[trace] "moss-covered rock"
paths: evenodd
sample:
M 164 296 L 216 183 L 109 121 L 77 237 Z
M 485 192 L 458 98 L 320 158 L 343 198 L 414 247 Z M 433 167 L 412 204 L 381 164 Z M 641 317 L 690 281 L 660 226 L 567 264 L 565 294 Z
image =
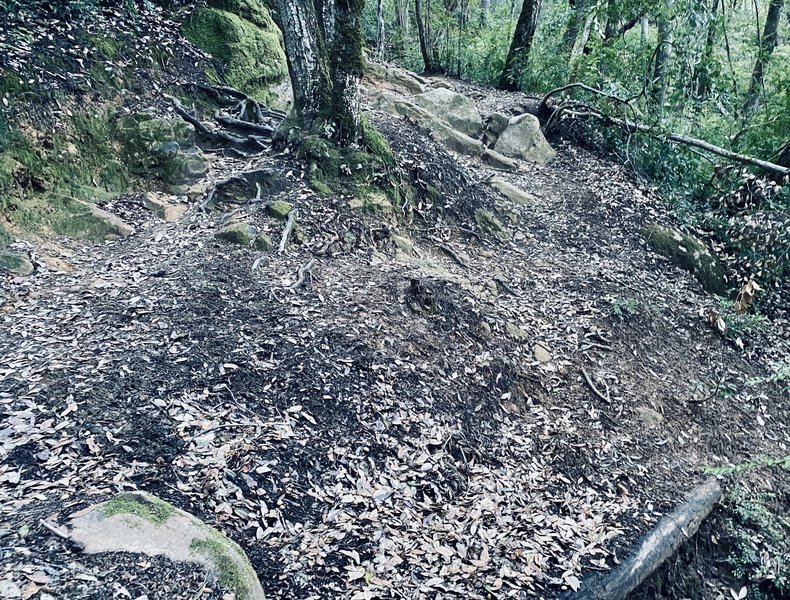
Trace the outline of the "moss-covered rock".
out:
M 475 221 L 482 232 L 503 240 L 508 238 L 508 234 L 507 230 L 500 220 L 489 211 L 483 208 L 478 208 L 474 215 Z
M 701 240 L 678 231 L 654 224 L 648 224 L 641 228 L 641 233 L 655 251 L 669 259 L 678 266 L 692 273 L 706 291 L 720 295 L 727 294 L 727 279 L 725 270 L 718 258 L 713 255 Z
M 16 274 L 24 276 L 32 274 L 34 270 L 33 264 L 24 256 L 15 253 L 4 251 L 0 251 L 0 270 L 4 269 Z
M 274 217 L 281 220 L 286 220 L 293 207 L 290 203 L 282 200 L 277 200 L 269 205 L 268 208 L 269 213 Z
M 129 167 L 135 173 L 146 176 L 155 175 L 167 184 L 179 185 L 193 181 L 207 172 L 206 161 L 195 146 L 195 130 L 194 126 L 180 119 L 156 118 L 147 113 L 138 113 L 124 117 L 118 121 L 116 131 Z
M 254 244 L 255 248 L 263 252 L 269 252 L 273 247 L 273 242 L 270 236 L 265 233 L 261 232 L 255 237 Z
M 388 219 L 394 216 L 394 209 L 386 194 L 378 190 L 373 190 L 359 197 L 353 198 L 348 203 L 349 207 L 353 209 L 362 211 L 376 216 L 380 218 Z
M 218 0 L 209 2 L 208 6 L 198 8 L 182 26 L 182 34 L 197 46 L 210 54 L 225 67 L 224 77 L 228 84 L 264 101 L 269 99 L 268 88 L 282 81 L 287 75 L 287 66 L 281 40 L 281 35 L 264 5 L 257 0 Z
M 255 231 L 250 224 L 242 223 L 232 223 L 215 232 L 215 237 L 231 243 L 243 246 L 249 246 L 255 237 Z

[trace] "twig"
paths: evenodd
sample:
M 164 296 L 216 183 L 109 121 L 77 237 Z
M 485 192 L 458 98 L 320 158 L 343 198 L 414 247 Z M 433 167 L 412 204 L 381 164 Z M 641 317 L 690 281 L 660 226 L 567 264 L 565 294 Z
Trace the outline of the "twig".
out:
M 288 288 L 292 290 L 297 290 L 305 284 L 308 274 L 312 277 L 311 269 L 315 263 L 315 259 L 311 258 L 307 263 L 299 268 L 297 272 L 297 281 Z
M 434 238 L 433 239 L 439 249 L 440 248 L 443 251 L 459 265 L 464 268 L 468 268 L 468 264 L 462 259 L 460 257 L 452 248 L 445 244 Z
M 291 234 L 295 226 L 298 213 L 296 209 L 292 209 L 288 214 L 288 220 L 285 227 L 278 249 L 278 253 L 283 253 L 287 244 Z
M 595 394 L 597 396 L 608 404 L 612 401 L 598 389 L 593 382 L 588 374 L 585 369 L 581 368 L 581 372 L 586 382 Z
M 41 519 L 39 523 L 48 530 L 57 536 L 63 539 L 70 539 L 69 534 L 60 527 L 46 520 Z

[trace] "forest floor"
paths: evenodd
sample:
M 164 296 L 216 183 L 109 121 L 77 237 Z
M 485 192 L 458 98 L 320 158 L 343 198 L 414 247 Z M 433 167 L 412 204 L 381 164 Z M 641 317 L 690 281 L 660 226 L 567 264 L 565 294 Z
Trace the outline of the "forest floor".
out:
M 9 451 L 0 469 L 0 534 L 4 555 L 1 577 L 38 598 L 221 598 L 224 593 L 182 565 L 130 556 L 85 556 L 38 523 L 43 519 L 65 524 L 69 515 L 120 490 L 149 490 L 220 529 L 246 549 L 269 598 L 432 598 L 551 597 L 579 586 L 584 573 L 608 569 L 704 476 L 702 469 L 786 454 L 790 433 L 783 387 L 771 379 L 771 364 L 790 358 L 789 341 L 765 331 L 742 352 L 708 324 L 703 313 L 715 303 L 691 276 L 651 252 L 638 230 L 646 221 L 671 224 L 662 201 L 621 167 L 576 145 L 553 139 L 558 155 L 548 166 L 527 165 L 517 174 L 498 172 L 473 159 L 452 155 L 403 120 L 374 112 L 373 117 L 403 167 L 442 191 L 444 209 L 425 204 L 402 216 L 361 214 L 347 205 L 352 195 L 319 196 L 305 184 L 303 165 L 288 155 L 265 155 L 245 160 L 214 156 L 202 190 L 231 174 L 265 168 L 283 183 L 268 200 L 285 199 L 298 209 L 301 236 L 281 253 L 259 254 L 213 237 L 226 214 L 201 212 L 195 203 L 181 220 L 165 224 L 143 206 L 141 195 L 130 194 L 103 207 L 136 225 L 135 235 L 102 246 L 61 239 L 30 243 L 31 256 L 56 256 L 62 269 L 39 267 L 29 279 L 1 276 L 0 444 Z M 279 239 L 284 224 L 251 203 L 233 215 Z M 534 205 L 508 204 L 486 181 L 495 174 L 538 197 Z M 478 206 L 504 216 L 506 240 L 482 235 L 471 217 Z M 788 472 L 765 468 L 750 482 L 790 497 Z M 499 93 L 484 100 L 505 111 L 519 103 L 520 96 Z M 721 581 L 699 578 L 703 598 L 729 592 Z M 294 287 L 298 269 L 315 260 L 305 285 Z

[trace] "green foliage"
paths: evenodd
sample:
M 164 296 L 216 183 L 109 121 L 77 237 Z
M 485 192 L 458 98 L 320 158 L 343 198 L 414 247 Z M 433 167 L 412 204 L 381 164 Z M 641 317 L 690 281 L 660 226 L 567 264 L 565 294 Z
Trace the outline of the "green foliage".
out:
M 718 317 L 715 321 L 716 327 L 725 337 L 734 342 L 740 347 L 744 346 L 744 341 L 755 338 L 766 330 L 768 323 L 765 316 L 755 312 L 749 312 L 739 313 L 730 300 L 723 298 L 718 298 L 719 307 L 714 314 Z
M 725 521 L 725 532 L 730 545 L 728 561 L 736 577 L 760 584 L 767 593 L 772 589 L 776 592 L 783 593 L 790 591 L 790 518 L 783 512 L 782 499 L 778 494 L 749 492 L 738 490 L 725 499 L 727 514 Z M 790 460 L 785 459 L 785 468 Z
M 622 320 L 626 320 L 630 317 L 637 315 L 639 311 L 639 301 L 635 298 L 628 297 L 623 298 L 610 295 L 605 298 L 611 305 L 610 313 Z

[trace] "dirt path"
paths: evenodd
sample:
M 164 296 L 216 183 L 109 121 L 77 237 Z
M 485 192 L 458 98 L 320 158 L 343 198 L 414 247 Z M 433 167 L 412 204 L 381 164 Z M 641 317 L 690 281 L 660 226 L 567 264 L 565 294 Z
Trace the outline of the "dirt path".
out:
M 288 184 L 278 196 L 299 208 L 304 242 L 270 255 L 253 271 L 254 251 L 220 242 L 212 236 L 223 216 L 192 210 L 178 223 L 160 223 L 141 210 L 137 235 L 99 248 L 72 245 L 71 272 L 40 271 L 31 278 L 3 281 L 0 344 L 0 408 L 3 414 L 0 507 L 6 573 L 19 564 L 47 574 L 50 593 L 66 598 L 104 598 L 130 568 L 98 557 L 82 557 L 37 524 L 44 516 L 63 523 L 67 515 L 118 490 L 144 488 L 216 525 L 246 548 L 270 598 L 465 598 L 547 596 L 575 587 L 584 573 L 608 567 L 701 477 L 701 467 L 778 454 L 788 441 L 787 419 L 775 387 L 755 382 L 768 374 L 769 361 L 789 357 L 787 343 L 769 338 L 750 361 L 717 335 L 698 315 L 711 301 L 691 277 L 649 252 L 638 233 L 639 224 L 664 219 L 660 202 L 625 176 L 622 169 L 572 145 L 559 145 L 555 162 L 511 176 L 450 155 L 403 122 L 379 114 L 374 118 L 399 155 L 445 192 L 445 210 L 422 205 L 410 226 L 359 215 L 341 197 L 319 198 L 303 184 L 298 166 L 282 158 L 214 165 L 217 173 L 263 166 L 277 170 Z M 502 214 L 511 238 L 503 242 L 479 235 L 462 217 L 474 202 Z M 186 579 L 176 591 L 142 569 L 134 574 L 139 595 L 193 598 L 201 583 Z M 485 181 L 495 173 L 539 197 L 534 206 L 507 204 Z M 235 215 L 278 238 L 284 224 L 252 206 Z M 316 257 L 309 284 L 292 291 L 297 269 Z M 408 240 L 397 249 L 391 234 L 396 230 Z

